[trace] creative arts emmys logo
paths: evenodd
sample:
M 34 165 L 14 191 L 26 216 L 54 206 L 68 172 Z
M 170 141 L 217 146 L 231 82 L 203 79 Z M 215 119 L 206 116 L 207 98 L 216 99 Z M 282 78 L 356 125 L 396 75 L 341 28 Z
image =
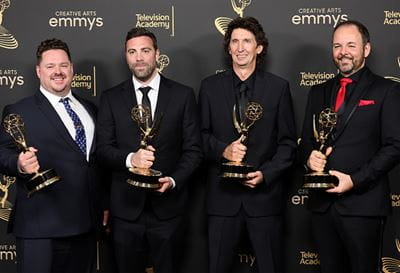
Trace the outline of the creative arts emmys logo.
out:
M 10 7 L 10 0 L 0 0 L 0 47 L 8 49 L 14 49 L 18 47 L 18 43 L 16 39 L 14 37 L 6 28 L 2 26 L 3 17 L 3 13 L 6 9 Z
M 0 182 L 0 190 L 2 194 L 0 198 L 0 219 L 1 219 L 7 222 L 9 219 L 12 207 L 12 204 L 7 200 L 9 196 L 9 190 L 10 186 L 14 184 L 15 180 L 16 180 L 15 177 L 5 176 L 5 174 Z
M 24 83 L 24 78 L 22 75 L 18 75 L 18 71 L 15 69 L 0 69 L 0 87 L 4 87 L 3 86 L 10 88 L 8 89 L 13 89 L 16 85 L 18 86 L 22 86 Z
M 400 272 L 400 260 L 394 258 L 388 257 L 382 257 L 382 269 L 384 273 L 396 273 Z M 400 242 L 397 238 L 395 241 L 395 242 L 397 250 L 400 254 Z
M 400 82 L 400 77 L 390 76 L 385 76 L 385 78 L 398 82 Z M 397 63 L 400 69 L 400 57 L 397 57 Z
M 149 29 L 155 28 L 158 29 L 171 30 L 171 32 L 170 36 L 174 37 L 175 35 L 175 11 L 174 6 L 171 6 L 171 14 L 165 13 L 164 14 L 158 13 L 149 14 L 141 13 L 136 13 L 136 22 L 135 26 L 137 27 L 141 27 Z
M 251 4 L 251 0 L 231 0 L 232 7 L 235 12 L 239 17 L 243 17 L 244 9 Z M 232 19 L 228 17 L 217 17 L 214 22 L 215 26 L 219 32 L 223 35 L 225 35 L 225 33 L 229 24 L 233 19 Z
M 309 194 L 308 189 L 300 188 L 295 194 L 291 196 L 291 203 L 296 206 L 300 206 L 305 205 L 306 201 L 307 200 L 309 196 L 307 195 Z
M 161 54 L 158 59 L 157 62 L 157 68 L 160 73 L 162 73 L 163 70 L 169 65 L 170 61 L 169 57 L 166 55 L 165 54 Z
M 77 11 L 69 10 L 61 10 L 55 12 L 53 17 L 49 18 L 48 22 L 50 27 L 57 28 L 85 28 L 91 31 L 95 27 L 101 27 L 104 25 L 103 18 L 98 16 L 96 11 L 92 10 L 87 11 L 75 10 Z
M 246 264 L 250 266 L 251 267 L 253 267 L 255 264 L 256 259 L 255 255 L 251 254 L 240 253 L 238 254 L 239 262 L 242 264 Z
M 400 207 L 400 194 L 391 194 L 391 198 L 392 202 L 390 203 L 392 203 L 392 207 Z
M 72 84 L 71 82 L 71 87 L 77 89 L 81 89 L 84 91 L 90 91 L 92 92 L 92 96 L 97 96 L 96 72 L 96 68 L 94 65 L 91 72 L 87 73 L 80 73 L 74 74 Z
M 343 14 L 341 8 L 310 8 L 300 8 L 297 10 L 297 14 L 293 15 L 291 19 L 292 24 L 297 25 L 333 25 L 334 28 L 339 22 L 348 21 L 348 14 Z

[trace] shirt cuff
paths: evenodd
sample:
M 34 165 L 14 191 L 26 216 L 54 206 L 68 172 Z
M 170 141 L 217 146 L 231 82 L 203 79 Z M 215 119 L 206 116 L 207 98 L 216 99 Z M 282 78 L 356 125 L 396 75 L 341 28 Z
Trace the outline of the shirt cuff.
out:
M 171 177 L 167 177 L 172 181 L 172 185 L 171 189 L 174 189 L 176 187 L 176 183 L 174 179 Z
M 131 163 L 131 157 L 132 157 L 134 153 L 132 151 L 131 154 L 130 152 L 126 158 L 126 162 L 125 160 L 126 166 L 128 169 L 133 167 Z

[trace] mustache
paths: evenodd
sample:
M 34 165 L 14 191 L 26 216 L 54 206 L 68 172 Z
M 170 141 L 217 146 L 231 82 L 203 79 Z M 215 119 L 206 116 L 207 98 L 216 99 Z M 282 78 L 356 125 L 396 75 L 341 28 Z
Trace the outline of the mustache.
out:
M 55 78 L 62 77 L 64 79 L 67 77 L 65 73 L 55 73 L 51 75 L 52 80 L 53 79 Z
M 346 59 L 353 60 L 353 57 L 349 55 L 343 54 L 344 55 L 339 55 L 337 59 L 339 60 Z

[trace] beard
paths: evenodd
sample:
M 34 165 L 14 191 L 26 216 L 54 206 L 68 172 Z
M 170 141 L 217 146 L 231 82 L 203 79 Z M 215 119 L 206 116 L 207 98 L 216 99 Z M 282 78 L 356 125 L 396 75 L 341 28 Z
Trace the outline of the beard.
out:
M 136 78 L 141 81 L 144 82 L 148 81 L 153 75 L 155 70 L 156 70 L 156 63 L 152 64 L 143 63 L 140 63 L 141 66 L 144 64 L 147 66 L 144 68 L 142 66 L 139 70 L 136 66 L 137 65 L 132 65 L 130 68 L 135 77 Z
M 342 74 L 347 75 L 353 74 L 354 73 L 361 69 L 363 66 L 363 60 L 357 59 L 352 56 L 349 56 L 343 55 L 336 58 L 335 57 L 334 62 L 336 66 Z M 342 60 L 344 59 L 347 61 L 346 64 L 343 64 Z

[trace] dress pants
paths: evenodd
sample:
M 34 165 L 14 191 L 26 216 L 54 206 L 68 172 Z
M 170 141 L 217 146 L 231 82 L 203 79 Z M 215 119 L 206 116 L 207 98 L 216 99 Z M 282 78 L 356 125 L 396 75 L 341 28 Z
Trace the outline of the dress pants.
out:
M 68 237 L 39 239 L 33 238 L 24 238 L 16 237 L 17 255 L 17 273 L 88 273 L 92 272 L 95 260 L 96 244 L 94 233 L 86 233 L 80 235 Z
M 160 220 L 154 213 L 149 202 L 146 202 L 145 208 L 139 217 L 135 221 L 131 222 L 117 217 L 113 217 L 112 226 L 113 241 L 115 257 L 119 273 L 143 273 L 148 265 L 148 253 L 150 256 L 150 264 L 154 267 L 154 271 L 158 273 L 173 273 L 178 272 L 179 262 L 179 249 L 181 246 L 180 242 L 182 233 L 182 217 L 180 216 L 165 220 Z
M 322 273 L 376 273 L 380 272 L 380 254 L 384 221 L 384 217 L 370 217 L 344 216 L 339 214 L 334 205 L 332 205 L 327 212 L 323 213 L 312 212 L 312 223 L 313 235 L 317 244 L 317 248 L 320 256 Z
M 256 262 L 259 273 L 279 273 L 283 272 L 283 228 L 281 216 L 252 217 L 248 216 L 242 207 L 237 215 L 230 217 L 210 215 L 208 220 L 209 254 L 209 273 L 227 273 L 232 272 L 233 260 L 238 258 L 238 245 L 243 234 L 247 232 L 254 252 L 256 257 Z

